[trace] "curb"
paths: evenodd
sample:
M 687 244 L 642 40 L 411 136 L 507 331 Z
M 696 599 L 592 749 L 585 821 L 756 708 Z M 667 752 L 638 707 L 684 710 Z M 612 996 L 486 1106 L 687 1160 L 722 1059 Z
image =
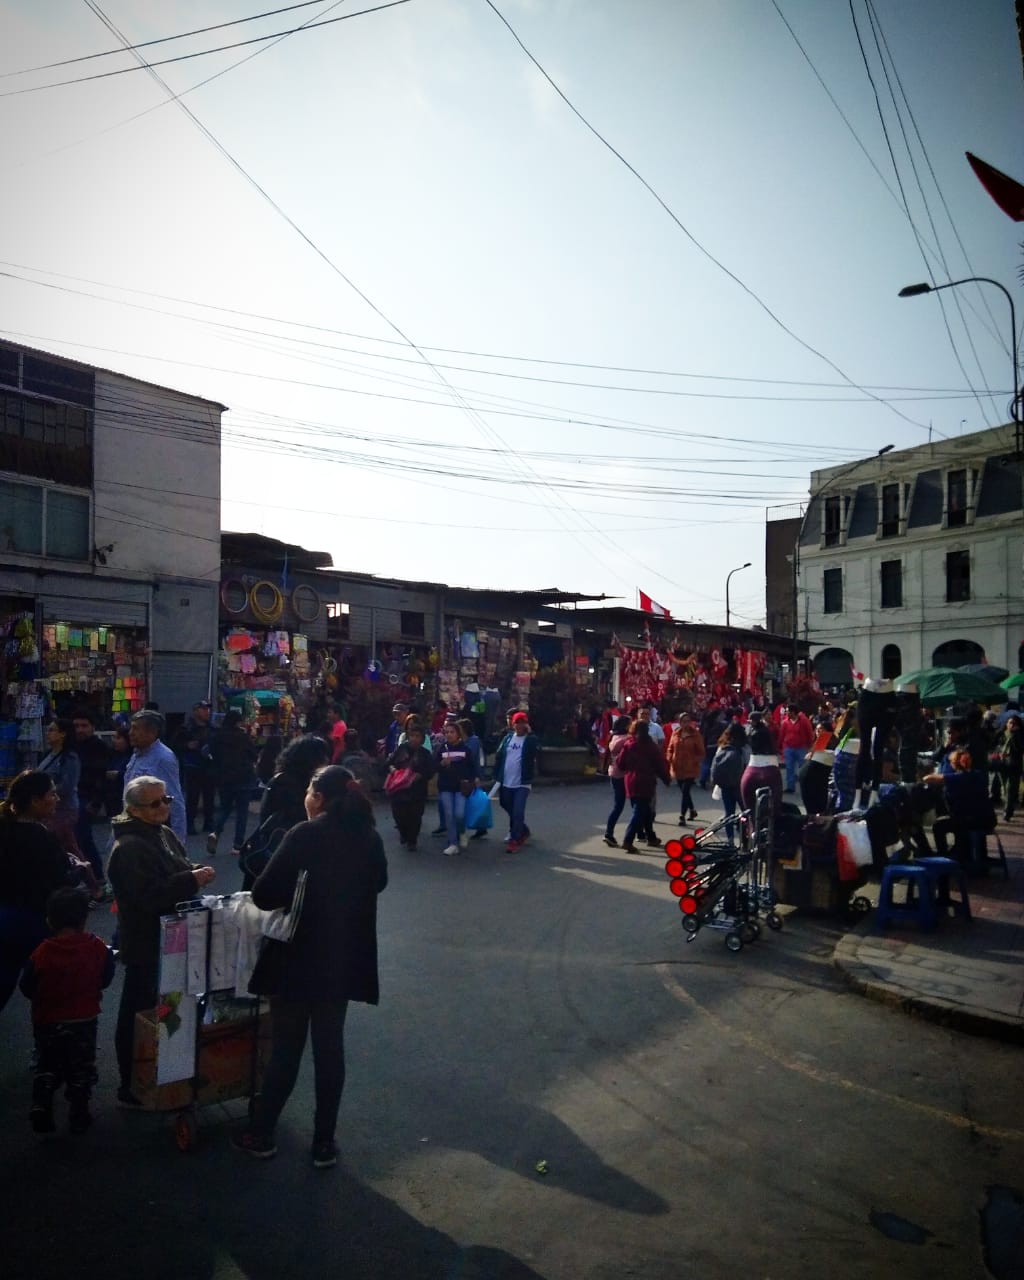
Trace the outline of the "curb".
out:
M 868 966 L 861 963 L 858 957 L 859 933 L 855 931 L 842 937 L 833 952 L 833 965 L 854 990 L 868 998 L 914 1017 L 918 1017 L 961 1032 L 997 1039 L 1008 1043 L 1024 1046 L 1024 1021 L 937 998 L 925 997 L 895 984 L 879 980 Z

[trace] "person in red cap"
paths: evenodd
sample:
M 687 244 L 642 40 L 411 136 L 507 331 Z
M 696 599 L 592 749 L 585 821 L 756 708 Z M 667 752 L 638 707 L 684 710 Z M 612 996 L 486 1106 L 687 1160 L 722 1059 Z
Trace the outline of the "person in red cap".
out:
M 498 747 L 494 768 L 494 779 L 500 784 L 499 803 L 509 816 L 510 830 L 506 843 L 507 852 L 516 853 L 531 833 L 525 821 L 526 806 L 531 790 L 539 747 L 538 738 L 530 731 L 529 718 L 525 712 L 520 711 L 513 714 L 510 720 L 511 728 Z

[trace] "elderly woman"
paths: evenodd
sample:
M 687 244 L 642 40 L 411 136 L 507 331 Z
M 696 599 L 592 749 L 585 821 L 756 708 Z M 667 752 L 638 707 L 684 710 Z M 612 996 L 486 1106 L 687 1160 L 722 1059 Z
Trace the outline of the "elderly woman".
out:
M 47 935 L 46 903 L 50 893 L 68 883 L 69 867 L 67 858 L 49 826 L 58 803 L 58 794 L 49 775 L 36 770 L 26 770 L 15 777 L 9 787 L 7 798 L 0 806 L 0 1010 L 7 1004 L 26 959 Z
M 111 820 L 114 842 L 107 872 L 116 898 L 120 933 L 120 960 L 126 966 L 115 1034 L 115 1046 L 120 1078 L 118 1106 L 135 1109 L 141 1105 L 131 1091 L 135 1015 L 156 1005 L 159 973 L 160 916 L 172 912 L 178 903 L 190 899 L 215 878 L 214 868 L 192 864 L 186 856 L 184 846 L 169 825 L 172 798 L 163 779 L 142 774 L 128 782 L 124 794 L 125 812 Z

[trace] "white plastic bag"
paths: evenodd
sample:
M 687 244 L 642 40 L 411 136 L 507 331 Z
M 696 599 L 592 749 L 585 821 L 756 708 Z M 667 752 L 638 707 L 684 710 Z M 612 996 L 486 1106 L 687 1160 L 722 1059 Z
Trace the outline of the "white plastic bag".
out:
M 716 783 L 712 791 L 712 799 L 720 802 L 722 799 L 721 787 Z

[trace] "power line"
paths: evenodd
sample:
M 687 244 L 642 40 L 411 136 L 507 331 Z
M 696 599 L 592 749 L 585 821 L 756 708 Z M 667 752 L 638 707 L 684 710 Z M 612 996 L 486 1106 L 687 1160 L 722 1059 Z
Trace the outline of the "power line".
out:
M 373 7 L 332 18 L 323 19 L 287 30 L 156 61 L 150 62 L 140 59 L 138 65 L 55 82 L 48 84 L 0 92 L 0 97 L 19 96 L 131 73 L 141 70 L 151 71 L 155 68 L 183 61 L 191 60 L 211 54 L 276 39 L 370 14 L 408 3 L 411 0 L 389 0 Z M 133 51 L 138 47 L 126 42 L 125 51 Z

